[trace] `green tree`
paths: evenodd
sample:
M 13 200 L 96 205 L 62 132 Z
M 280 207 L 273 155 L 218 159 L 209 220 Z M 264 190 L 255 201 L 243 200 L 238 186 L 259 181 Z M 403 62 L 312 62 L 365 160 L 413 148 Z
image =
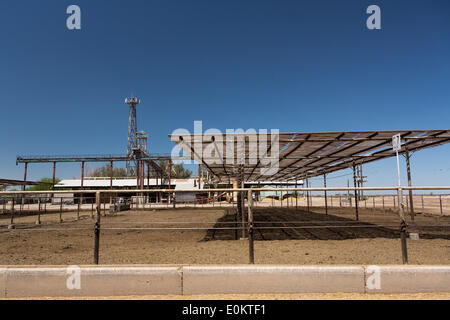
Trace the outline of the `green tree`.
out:
M 88 174 L 88 176 L 93 177 L 110 177 L 111 173 L 111 165 L 109 164 L 105 164 L 105 165 L 95 168 L 92 172 Z M 124 178 L 122 177 L 127 177 L 127 173 L 125 168 L 121 168 L 119 167 L 117 168 L 113 168 L 113 177 Z
M 37 185 L 31 186 L 26 188 L 26 191 L 43 191 L 52 190 L 52 188 L 53 178 L 49 178 L 45 177 L 46 178 L 41 178 L 38 182 L 48 183 L 45 185 Z M 57 178 L 55 178 L 55 184 L 59 183 L 61 180 Z
M 171 177 L 174 178 L 178 178 L 183 179 L 190 178 L 192 175 L 192 171 L 188 170 L 189 169 L 184 168 L 183 164 L 179 163 L 181 164 L 173 164 L 172 167 L 172 172 Z M 160 160 L 158 164 L 164 172 L 168 173 L 169 161 L 167 160 Z

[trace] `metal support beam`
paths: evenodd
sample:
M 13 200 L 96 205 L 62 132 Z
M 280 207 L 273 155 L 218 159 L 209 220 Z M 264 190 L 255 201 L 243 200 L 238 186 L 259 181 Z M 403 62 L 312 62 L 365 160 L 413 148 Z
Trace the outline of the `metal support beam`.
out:
M 27 168 L 28 164 L 29 163 L 25 162 L 24 173 L 24 183 L 22 187 L 22 190 L 25 191 L 26 187 L 26 186 L 25 182 L 26 184 L 27 174 Z M 24 206 L 25 198 L 22 194 L 21 203 L 20 209 L 22 210 L 23 204 Z
M 171 189 L 171 180 L 172 164 L 172 160 L 169 160 L 168 169 L 169 170 L 168 177 L 168 188 Z M 171 193 L 169 193 L 168 196 L 168 204 L 172 203 L 171 202 Z
M 325 189 L 324 193 L 325 199 L 325 212 L 326 216 L 328 213 L 328 209 L 327 196 L 327 192 Z M 326 188 L 327 187 L 326 182 L 326 174 L 322 175 L 324 176 L 324 188 Z
M 113 162 L 111 159 L 110 164 L 110 188 L 112 191 L 113 187 Z M 110 203 L 111 205 L 113 203 L 112 199 L 113 200 L 112 194 L 111 193 L 110 199 Z
M 53 170 L 52 185 L 52 189 L 53 191 L 55 186 L 56 168 L 56 162 L 53 162 Z
M 399 208 L 400 226 L 401 242 L 402 254 L 402 258 L 403 264 L 408 264 L 407 246 L 406 239 L 406 227 L 407 227 L 404 215 L 402 196 L 402 188 L 398 187 L 398 198 Z
M 252 208 L 253 204 L 252 189 L 248 190 L 248 230 L 249 250 L 249 262 L 250 264 L 254 264 L 254 249 L 253 224 L 253 215 Z
M 408 186 L 411 187 L 412 185 L 411 177 L 410 162 L 410 156 L 409 152 L 407 148 L 407 144 L 405 142 L 405 149 L 406 149 L 405 153 L 407 172 Z M 409 196 L 410 210 L 411 220 L 414 221 L 415 214 L 414 211 L 413 198 L 413 194 L 412 190 L 409 190 Z
M 85 162 L 83 160 L 81 163 L 81 188 L 79 189 L 83 190 L 84 188 L 84 166 Z M 83 202 L 83 193 L 81 193 L 79 207 Z
M 355 189 L 354 193 L 355 195 L 355 218 L 357 222 L 359 220 L 358 203 L 358 191 Z M 357 187 L 356 170 L 356 165 L 354 161 L 353 162 L 353 174 L 354 186 L 355 188 Z

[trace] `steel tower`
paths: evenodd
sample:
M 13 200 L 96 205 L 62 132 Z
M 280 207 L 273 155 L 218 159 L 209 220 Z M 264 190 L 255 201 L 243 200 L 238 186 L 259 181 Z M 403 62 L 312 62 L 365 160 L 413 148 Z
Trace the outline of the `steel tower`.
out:
M 128 136 L 127 155 L 129 159 L 128 159 L 126 163 L 127 173 L 130 177 L 136 174 L 136 161 L 134 158 L 133 148 L 134 149 L 138 148 L 137 135 L 136 107 L 140 102 L 140 100 L 134 97 L 124 99 L 125 103 L 129 105 L 130 109 L 129 110 L 129 117 Z

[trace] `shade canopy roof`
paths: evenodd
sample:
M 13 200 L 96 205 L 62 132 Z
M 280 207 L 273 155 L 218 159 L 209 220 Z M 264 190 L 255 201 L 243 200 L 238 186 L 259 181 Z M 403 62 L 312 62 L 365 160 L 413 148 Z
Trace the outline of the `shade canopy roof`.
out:
M 179 152 L 180 157 L 184 156 L 203 164 L 219 181 L 225 181 L 233 178 L 240 177 L 245 181 L 292 181 L 322 175 L 357 165 L 395 156 L 396 154 L 392 147 L 392 137 L 397 134 L 401 134 L 402 142 L 400 153 L 411 152 L 440 145 L 450 142 L 450 128 L 441 130 L 406 130 L 384 131 L 361 131 L 294 133 L 264 134 L 253 132 L 225 134 L 221 133 L 213 134 L 173 134 L 168 137 L 184 152 Z M 267 170 L 269 164 L 268 157 L 277 157 L 277 170 Z M 255 150 L 254 141 L 258 142 Z

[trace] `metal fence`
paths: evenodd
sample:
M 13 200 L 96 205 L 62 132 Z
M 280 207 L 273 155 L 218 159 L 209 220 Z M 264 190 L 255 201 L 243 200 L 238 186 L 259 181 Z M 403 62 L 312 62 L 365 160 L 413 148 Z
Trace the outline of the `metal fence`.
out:
M 160 230 L 228 230 L 234 233 L 236 238 L 248 238 L 249 252 L 249 263 L 254 264 L 254 251 L 255 231 L 263 238 L 263 231 L 268 229 L 301 230 L 321 229 L 336 230 L 343 228 L 368 228 L 391 227 L 398 228 L 398 235 L 401 240 L 401 250 L 403 263 L 408 264 L 408 257 L 406 241 L 409 225 L 415 228 L 424 227 L 449 227 L 448 221 L 439 221 L 423 225 L 415 221 L 416 214 L 425 214 L 437 217 L 450 216 L 449 206 L 450 202 L 449 187 L 369 187 L 364 188 L 282 188 L 200 189 L 182 190 L 165 189 L 155 190 L 102 190 L 28 191 L 0 192 L 1 213 L 9 218 L 8 224 L 0 224 L 0 232 L 43 231 L 92 230 L 94 235 L 94 264 L 99 264 L 100 230 L 141 230 L 145 231 Z M 123 210 L 197 209 L 223 208 L 234 213 L 234 219 L 227 221 L 216 221 L 213 227 L 201 226 L 202 222 L 174 222 L 160 221 L 146 222 L 134 221 L 115 227 L 107 223 L 101 223 L 101 216 L 114 215 Z M 255 220 L 254 215 L 256 209 L 282 208 L 309 212 L 313 209 L 327 215 L 341 208 L 353 208 L 352 220 L 294 220 L 290 221 L 262 220 Z M 398 220 L 387 219 L 371 223 L 360 220 L 361 214 L 369 214 L 371 210 L 398 213 Z M 92 222 L 77 223 L 73 222 L 74 228 L 59 228 L 58 224 L 67 223 L 65 217 L 68 213 L 75 214 L 75 220 L 80 220 L 82 216 L 91 218 Z M 49 213 L 56 214 L 58 220 L 42 224 L 41 217 Z M 17 222 L 18 218 L 31 215 L 36 217 L 35 224 Z M 359 191 L 372 191 L 378 194 L 360 196 Z M 261 196 L 265 192 L 275 192 L 275 195 Z M 440 194 L 428 194 L 431 190 Z M 411 193 L 405 195 L 404 190 Z

